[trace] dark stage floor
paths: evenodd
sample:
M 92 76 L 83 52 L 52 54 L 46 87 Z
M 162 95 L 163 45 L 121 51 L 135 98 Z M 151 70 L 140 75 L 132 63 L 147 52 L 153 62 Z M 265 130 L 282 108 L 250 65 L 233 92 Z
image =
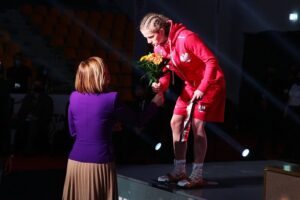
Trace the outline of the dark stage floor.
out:
M 208 186 L 198 189 L 183 190 L 175 186 L 171 187 L 158 186 L 154 184 L 157 177 L 171 170 L 173 164 L 126 165 L 117 165 L 119 189 L 120 200 L 139 199 L 175 199 L 179 200 L 183 199 L 187 199 L 229 200 L 262 200 L 264 196 L 264 170 L 266 166 L 273 166 L 294 165 L 291 163 L 274 160 L 268 160 L 264 161 L 239 161 L 217 162 L 209 162 L 205 163 L 205 169 L 204 176 L 209 182 Z M 55 165 L 45 164 L 41 167 L 26 168 L 23 170 L 19 168 L 9 175 L 3 177 L 1 181 L 0 200 L 17 200 L 21 199 L 26 200 L 28 199 L 33 200 L 37 199 L 42 200 L 57 200 L 61 199 L 63 185 L 65 173 L 65 162 L 61 159 L 59 164 Z M 131 187 L 132 183 L 148 187 L 144 191 L 138 187 Z M 141 197 L 141 195 L 151 192 L 154 187 L 157 195 L 151 195 L 147 194 L 147 197 Z M 191 165 L 188 165 L 188 170 L 191 171 Z M 170 194 L 171 198 L 165 197 Z M 159 198 L 160 193 L 163 195 Z M 127 185 L 122 185 L 126 182 Z M 137 197 L 135 194 L 139 194 Z
M 274 160 L 268 160 L 266 161 L 252 161 L 210 162 L 205 164 L 205 168 L 204 177 L 209 181 L 208 185 L 200 189 L 181 189 L 177 187 L 164 187 L 164 185 L 158 186 L 163 190 L 176 194 L 182 198 L 179 199 L 223 200 L 260 200 L 264 199 L 264 170 L 266 166 L 276 166 L 293 165 L 295 164 Z M 168 164 L 159 164 L 155 165 L 126 165 L 118 167 L 118 173 L 124 177 L 130 177 L 131 182 L 137 180 L 141 183 L 151 186 L 155 183 L 154 179 L 163 174 L 171 170 L 172 165 Z M 155 197 L 154 199 L 167 199 L 165 198 Z M 191 164 L 187 169 L 191 170 Z M 153 199 L 150 197 L 146 199 Z

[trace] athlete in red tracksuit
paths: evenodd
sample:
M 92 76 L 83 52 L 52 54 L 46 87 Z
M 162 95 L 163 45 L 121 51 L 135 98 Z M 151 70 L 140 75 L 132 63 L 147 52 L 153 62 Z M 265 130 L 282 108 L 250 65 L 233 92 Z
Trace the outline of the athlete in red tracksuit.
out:
M 157 181 L 166 182 L 171 182 L 176 181 L 178 185 L 187 188 L 202 186 L 204 182 L 202 174 L 203 164 L 207 147 L 207 141 L 204 126 L 206 122 L 223 122 L 224 118 L 225 100 L 226 96 L 225 81 L 223 72 L 218 63 L 217 59 L 201 40 L 197 34 L 187 29 L 184 25 L 174 22 L 161 14 L 153 13 L 145 15 L 140 24 L 140 31 L 150 44 L 154 45 L 154 52 L 161 54 L 165 58 L 171 59 L 166 68 L 177 74 L 186 84 L 176 102 L 171 122 L 173 138 L 173 144 L 175 157 L 174 162 L 175 166 L 173 171 L 164 176 L 159 177 Z M 180 138 L 181 131 L 186 119 L 188 112 L 193 112 L 191 124 L 194 136 L 194 156 L 193 171 L 189 177 L 186 176 L 186 169 L 185 165 L 186 161 L 187 139 L 187 133 L 183 138 Z M 169 72 L 159 79 L 159 83 L 153 83 L 152 88 L 154 92 L 165 92 L 168 88 L 171 76 Z M 194 102 L 194 109 L 189 106 Z

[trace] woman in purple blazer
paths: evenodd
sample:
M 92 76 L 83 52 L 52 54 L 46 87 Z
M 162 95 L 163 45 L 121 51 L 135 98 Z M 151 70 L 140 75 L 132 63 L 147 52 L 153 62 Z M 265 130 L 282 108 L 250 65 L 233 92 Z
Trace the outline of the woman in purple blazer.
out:
M 146 122 L 157 111 L 157 106 L 162 105 L 164 99 L 160 94 L 154 97 L 143 115 L 138 116 L 125 106 L 121 105 L 117 92 L 108 92 L 107 88 L 109 84 L 110 75 L 108 70 L 102 59 L 98 57 L 91 57 L 86 60 L 81 62 L 78 67 L 76 75 L 75 86 L 76 91 L 73 92 L 70 97 L 70 103 L 68 111 L 68 118 L 70 133 L 75 139 L 74 144 L 69 156 L 63 194 L 63 200 L 78 200 L 87 199 L 91 200 L 102 199 L 112 199 L 113 200 L 118 199 L 117 180 L 113 151 L 112 136 L 112 130 L 116 120 L 122 120 L 126 123 L 130 123 L 133 125 L 139 125 Z

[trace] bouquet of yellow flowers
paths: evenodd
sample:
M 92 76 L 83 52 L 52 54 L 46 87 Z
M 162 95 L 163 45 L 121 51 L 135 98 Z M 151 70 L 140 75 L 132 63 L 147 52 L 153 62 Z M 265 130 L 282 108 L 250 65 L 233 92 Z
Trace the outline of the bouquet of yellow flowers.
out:
M 138 62 L 138 66 L 146 73 L 142 76 L 142 78 L 147 77 L 149 80 L 149 85 L 150 85 L 154 82 L 158 82 L 158 80 L 163 74 L 163 68 L 169 61 L 168 59 L 164 59 L 160 54 L 156 53 L 150 53 L 147 55 L 142 56 Z

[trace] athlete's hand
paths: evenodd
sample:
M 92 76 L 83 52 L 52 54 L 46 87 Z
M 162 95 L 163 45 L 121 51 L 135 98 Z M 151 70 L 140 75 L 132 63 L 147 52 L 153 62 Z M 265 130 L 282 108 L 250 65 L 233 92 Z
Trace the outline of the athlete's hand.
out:
M 154 84 L 153 82 L 151 86 L 153 91 L 153 92 L 158 93 L 163 92 L 161 91 L 162 89 L 161 84 L 156 82 L 154 82 Z
M 196 91 L 195 89 L 193 96 L 191 100 L 191 102 L 195 102 L 202 99 L 204 95 L 205 94 L 201 91 L 197 89 Z

